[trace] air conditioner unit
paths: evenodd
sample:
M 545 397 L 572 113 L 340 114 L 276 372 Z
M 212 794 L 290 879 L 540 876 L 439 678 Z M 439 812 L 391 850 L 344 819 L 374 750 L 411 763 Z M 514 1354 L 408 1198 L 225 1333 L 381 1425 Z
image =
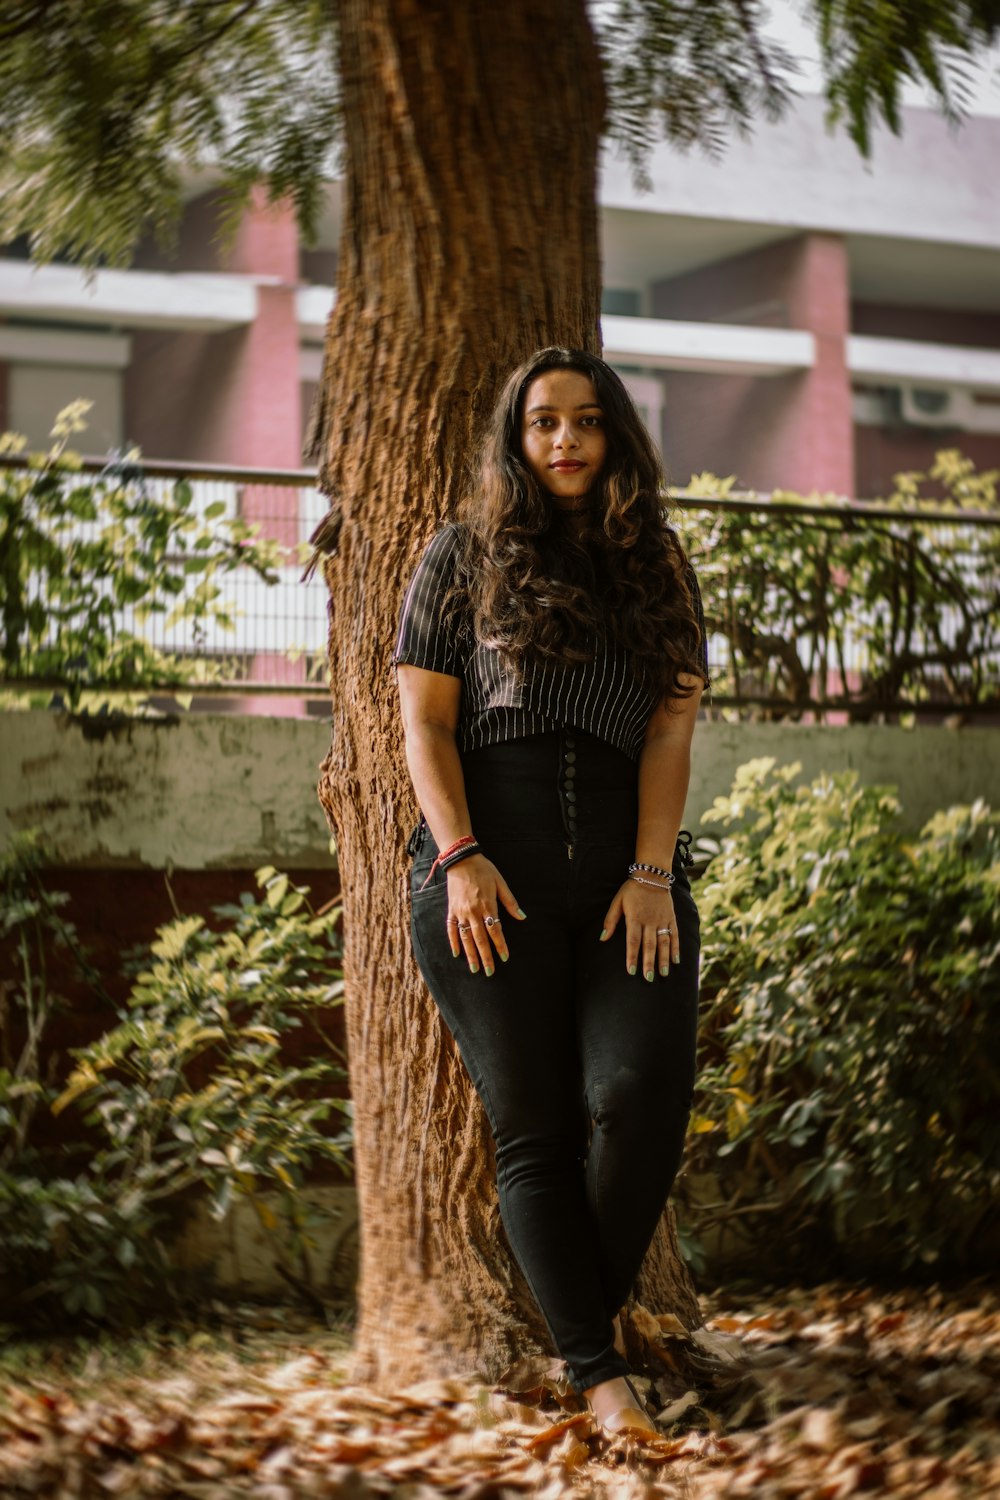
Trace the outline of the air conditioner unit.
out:
M 935 428 L 968 428 L 971 424 L 973 401 L 968 391 L 948 386 L 901 385 L 899 389 L 901 419 L 905 424 Z

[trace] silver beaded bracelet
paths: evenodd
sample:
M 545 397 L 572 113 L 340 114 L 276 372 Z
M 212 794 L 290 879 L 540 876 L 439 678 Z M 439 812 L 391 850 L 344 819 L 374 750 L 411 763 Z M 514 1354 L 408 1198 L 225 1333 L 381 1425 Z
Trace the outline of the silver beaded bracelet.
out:
M 669 879 L 669 882 L 665 884 L 657 881 L 653 881 L 637 874 L 630 874 L 628 878 L 633 881 L 653 888 L 669 892 L 674 882 L 672 875 Z

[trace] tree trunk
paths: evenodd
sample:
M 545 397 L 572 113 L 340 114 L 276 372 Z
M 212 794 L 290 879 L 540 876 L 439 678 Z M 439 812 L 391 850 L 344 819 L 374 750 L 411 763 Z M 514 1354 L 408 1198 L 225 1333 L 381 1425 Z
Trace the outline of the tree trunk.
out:
M 455 1050 L 422 983 L 410 950 L 405 839 L 417 815 L 405 768 L 391 653 L 403 588 L 425 543 L 460 498 L 479 423 L 509 369 L 535 347 L 554 342 L 597 349 L 600 304 L 595 172 L 604 104 L 600 62 L 582 0 L 550 0 L 542 6 L 445 0 L 347 0 L 340 6 L 346 182 L 337 305 L 328 330 L 323 385 L 314 417 L 313 439 L 331 509 L 327 524 L 333 738 L 319 791 L 338 841 L 345 910 L 347 1029 L 355 1123 L 362 1256 L 354 1375 L 385 1388 L 432 1373 L 473 1371 L 494 1377 L 517 1355 L 545 1347 L 545 1332 L 506 1245 L 498 1214 L 488 1127 Z M 647 1265 L 644 1293 L 695 1326 L 698 1307 L 669 1230 Z

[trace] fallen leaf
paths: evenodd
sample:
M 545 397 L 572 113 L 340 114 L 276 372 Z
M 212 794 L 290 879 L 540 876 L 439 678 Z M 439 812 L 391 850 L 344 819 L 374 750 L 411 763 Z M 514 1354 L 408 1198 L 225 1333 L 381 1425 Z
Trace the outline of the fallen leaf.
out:
M 656 1414 L 656 1422 L 661 1425 L 670 1425 L 677 1422 L 686 1412 L 699 1405 L 700 1399 L 699 1393 L 695 1391 L 687 1391 L 684 1395 L 669 1404 Z
M 587 1412 L 580 1412 L 549 1426 L 534 1434 L 527 1443 L 528 1450 L 535 1453 L 541 1452 L 565 1433 L 578 1428 L 589 1432 L 593 1430 L 595 1425 L 592 1416 Z

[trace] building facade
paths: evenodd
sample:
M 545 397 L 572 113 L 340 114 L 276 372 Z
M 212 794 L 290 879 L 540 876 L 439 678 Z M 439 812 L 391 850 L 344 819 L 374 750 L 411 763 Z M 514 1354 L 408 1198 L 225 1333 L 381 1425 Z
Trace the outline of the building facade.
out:
M 862 160 L 847 137 L 827 134 L 822 99 L 807 95 L 781 124 L 759 126 L 750 140 L 733 140 L 721 160 L 660 146 L 650 162 L 652 192 L 637 192 L 624 165 L 609 157 L 601 179 L 605 353 L 625 374 L 663 448 L 670 479 L 678 488 L 702 470 L 735 477 L 740 487 L 874 497 L 885 493 L 899 469 L 925 468 L 938 447 L 959 447 L 981 467 L 1000 467 L 1000 195 L 994 190 L 1000 118 L 974 117 L 956 132 L 931 110 L 907 109 L 901 139 L 879 131 L 870 163 Z M 144 247 L 128 271 L 98 271 L 90 280 L 66 264 L 34 268 L 15 245 L 0 251 L 0 427 L 24 432 L 40 447 L 59 408 L 83 395 L 93 402 L 86 448 L 96 454 L 135 444 L 150 458 L 281 470 L 300 466 L 305 422 L 320 374 L 322 336 L 334 295 L 341 190 L 331 183 L 318 249 L 302 248 L 291 213 L 254 208 L 225 252 L 216 243 L 216 205 L 211 190 L 190 199 L 173 260 Z

